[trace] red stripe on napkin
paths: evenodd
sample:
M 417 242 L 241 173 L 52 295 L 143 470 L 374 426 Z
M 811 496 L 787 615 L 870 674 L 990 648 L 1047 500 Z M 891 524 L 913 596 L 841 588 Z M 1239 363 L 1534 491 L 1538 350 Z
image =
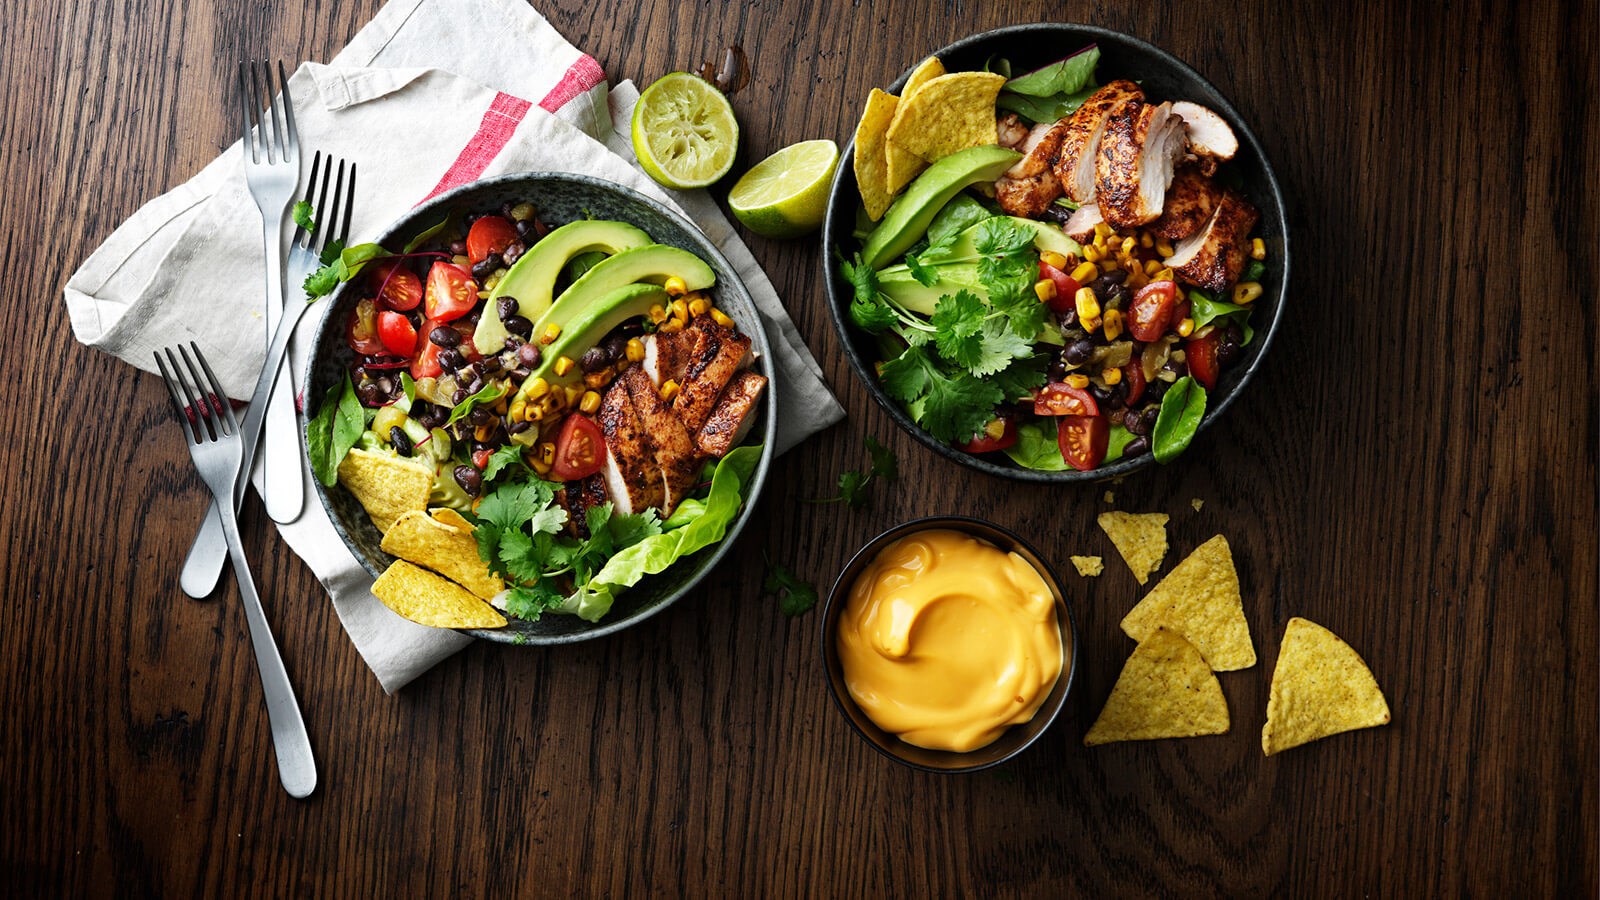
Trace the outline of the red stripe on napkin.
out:
M 435 187 L 424 200 L 430 199 L 444 192 L 477 179 L 508 142 L 532 105 L 529 101 L 502 92 L 497 93 L 490 107 L 485 113 L 476 132 Z
M 593 58 L 587 55 L 581 55 L 568 69 L 561 80 L 539 103 L 540 108 L 553 113 L 575 98 L 587 92 L 603 81 L 605 77 L 603 70 Z

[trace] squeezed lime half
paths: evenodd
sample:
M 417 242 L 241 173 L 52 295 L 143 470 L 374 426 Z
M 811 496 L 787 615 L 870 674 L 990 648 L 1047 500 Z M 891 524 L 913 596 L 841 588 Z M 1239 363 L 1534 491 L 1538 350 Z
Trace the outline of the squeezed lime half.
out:
M 634 109 L 631 124 L 632 145 L 641 166 L 652 179 L 669 188 L 686 189 L 707 187 L 723 177 L 732 167 L 738 146 L 739 127 L 729 100 L 713 85 L 696 75 L 677 71 L 661 77 L 642 93 Z

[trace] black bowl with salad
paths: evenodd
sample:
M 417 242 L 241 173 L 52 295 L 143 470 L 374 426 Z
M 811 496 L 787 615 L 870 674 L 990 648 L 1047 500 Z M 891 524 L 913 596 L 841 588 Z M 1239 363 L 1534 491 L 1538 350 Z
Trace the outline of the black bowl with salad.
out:
M 825 276 L 833 319 L 852 365 L 894 420 L 938 453 L 991 475 L 1041 482 L 1097 480 L 1176 458 L 1247 384 L 1276 331 L 1290 268 L 1282 195 L 1258 141 L 1216 89 L 1175 57 L 1128 36 L 1089 26 L 1042 23 L 1003 28 L 957 41 L 920 63 L 884 92 L 874 91 L 832 187 L 824 230 Z
M 335 293 L 318 332 L 306 388 L 306 448 L 324 505 L 352 552 L 379 580 L 373 591 L 407 618 L 516 644 L 564 643 L 611 633 L 666 608 L 710 571 L 749 518 L 770 461 L 775 419 L 770 352 L 757 310 L 727 259 L 688 222 L 656 202 L 616 184 L 565 173 L 526 173 L 492 178 L 454 190 L 418 206 L 374 241 L 329 256 L 307 289 Z M 384 593 L 388 581 L 422 595 L 416 615 Z

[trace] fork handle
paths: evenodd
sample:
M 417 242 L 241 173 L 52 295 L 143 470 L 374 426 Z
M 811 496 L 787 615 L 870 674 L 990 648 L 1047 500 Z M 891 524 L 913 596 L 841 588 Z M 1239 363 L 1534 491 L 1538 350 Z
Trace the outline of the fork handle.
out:
M 281 784 L 291 796 L 301 800 L 310 795 L 317 786 L 317 770 L 308 734 L 295 693 L 264 612 L 239 535 L 236 514 L 225 505 L 218 505 L 218 511 L 244 608 L 264 694 Z

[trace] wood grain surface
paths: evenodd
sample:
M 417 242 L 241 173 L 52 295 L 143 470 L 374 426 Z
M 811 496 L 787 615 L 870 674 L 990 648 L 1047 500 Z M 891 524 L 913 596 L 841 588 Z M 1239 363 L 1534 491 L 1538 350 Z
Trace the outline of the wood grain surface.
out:
M 1600 26 L 1593 3 L 1308 4 L 945 2 L 673 3 L 656 0 L 539 0 L 549 20 L 617 79 L 647 82 L 741 41 L 753 61 L 753 83 L 735 98 L 748 163 L 799 139 L 848 139 L 865 95 L 950 39 L 1001 24 L 1059 18 L 1120 29 L 1168 49 L 1212 79 L 1260 134 L 1290 199 L 1297 261 L 1284 327 L 1257 380 L 1177 464 L 1112 484 L 1117 508 L 1171 513 L 1172 562 L 1218 531 L 1234 546 L 1261 663 L 1221 677 L 1235 721 L 1228 736 L 1083 749 L 1081 742 L 1131 646 L 1116 624 L 1141 593 L 1094 524 L 1106 486 L 1041 490 L 956 471 L 895 429 L 846 367 L 825 310 L 816 242 L 751 241 L 850 416 L 780 460 L 739 551 L 695 594 L 668 613 L 606 640 L 536 651 L 478 643 L 391 698 L 370 677 L 309 570 L 285 550 L 253 498 L 243 529 L 321 762 L 322 786 L 310 802 L 291 801 L 276 783 L 261 696 L 235 591 L 194 603 L 175 587 L 184 549 L 206 501 L 156 379 L 74 342 L 60 293 L 67 274 L 139 204 L 188 178 L 234 138 L 229 73 L 242 55 L 327 60 L 379 6 L 377 0 L 325 3 L 228 0 L 33 0 L 0 5 L 0 194 L 5 212 L 0 340 L 13 374 L 0 387 L 14 430 L 0 445 L 0 623 L 0 892 L 24 895 L 612 895 L 772 896 L 1358 895 L 1593 896 L 1597 881 L 1596 247 L 1600 237 Z M 1069 711 L 1034 749 L 997 771 L 960 778 L 918 774 L 883 760 L 850 730 L 825 693 L 816 612 L 789 620 L 760 591 L 763 551 L 825 587 L 853 550 L 886 526 L 929 513 L 976 514 L 1034 537 L 1047 555 L 1106 554 L 1105 577 L 1069 580 L 1083 642 Z M 1394 723 L 1263 759 L 1258 736 L 1279 639 L 1293 614 L 1327 625 L 1364 654 L 1392 703 Z M 865 459 L 866 434 L 897 451 L 904 475 L 859 512 L 805 504 Z

